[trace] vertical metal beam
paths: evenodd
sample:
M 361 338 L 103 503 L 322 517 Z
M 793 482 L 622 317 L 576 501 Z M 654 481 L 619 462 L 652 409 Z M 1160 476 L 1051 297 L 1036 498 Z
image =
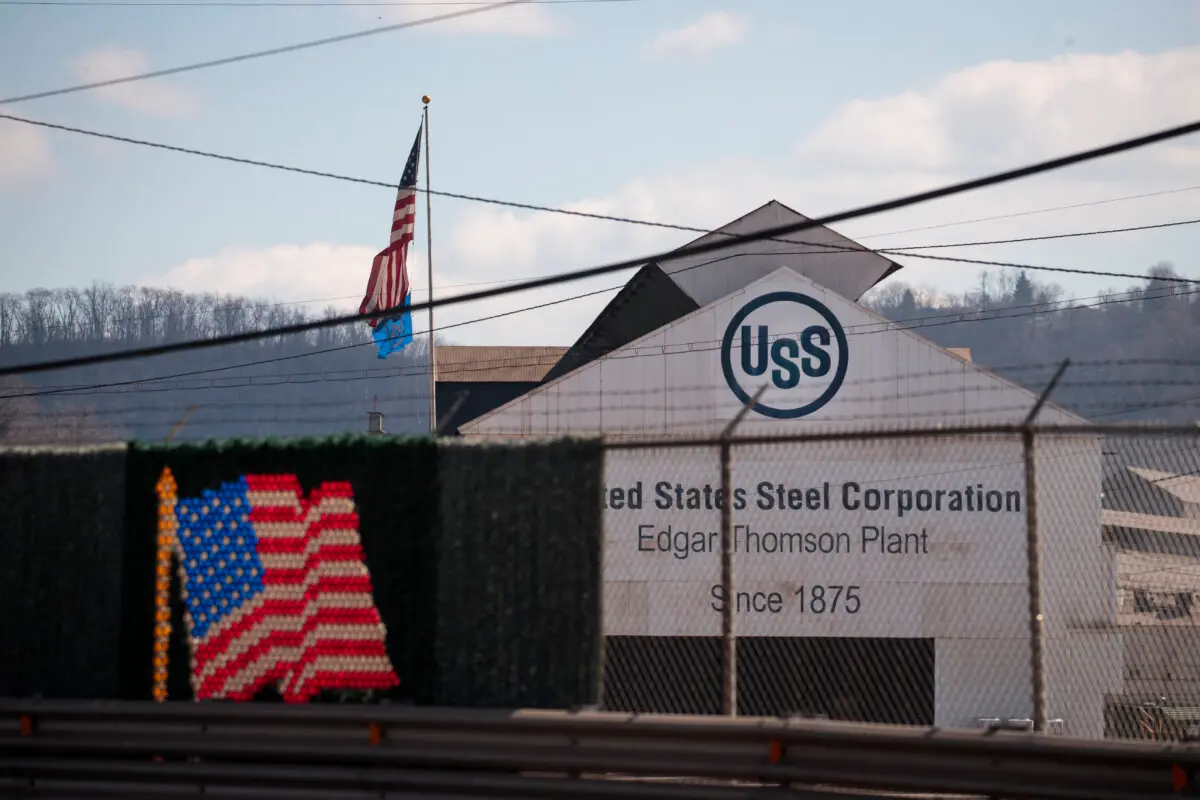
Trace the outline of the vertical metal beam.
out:
M 1037 516 L 1037 485 L 1035 469 L 1035 435 L 1032 427 L 1026 427 L 1023 434 L 1025 477 L 1027 541 L 1027 580 L 1028 588 L 1032 699 L 1034 728 L 1039 733 L 1045 732 L 1047 715 L 1047 694 L 1045 676 L 1044 637 L 1044 620 L 1042 610 L 1041 581 L 1041 555 Z
M 1069 360 L 1064 360 L 1050 381 L 1041 393 L 1025 419 L 1022 435 L 1025 477 L 1027 545 L 1027 572 L 1029 615 L 1032 700 L 1034 731 L 1045 734 L 1047 727 L 1048 706 L 1045 670 L 1045 642 L 1041 579 L 1041 562 L 1042 556 L 1038 523 L 1036 461 L 1035 452 L 1036 438 L 1034 422 L 1069 365 Z
M 734 546 L 732 515 L 733 497 L 732 474 L 732 444 L 730 440 L 735 430 L 752 408 L 756 406 L 767 387 L 765 383 L 739 411 L 723 430 L 720 439 L 720 474 L 722 501 L 720 505 L 721 517 L 721 580 L 724 602 L 722 608 L 722 714 L 729 716 L 737 716 L 737 653 L 734 626 L 733 562 Z
M 721 490 L 722 494 L 721 513 L 721 584 L 723 588 L 722 629 L 722 715 L 737 716 L 736 642 L 734 628 L 732 584 L 733 541 L 732 530 L 732 447 L 726 439 L 720 445 Z

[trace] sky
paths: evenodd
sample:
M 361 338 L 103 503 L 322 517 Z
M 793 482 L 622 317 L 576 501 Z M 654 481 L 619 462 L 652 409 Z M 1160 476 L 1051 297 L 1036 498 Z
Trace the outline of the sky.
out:
M 1190 0 L 1012 2 L 741 0 L 631 0 L 530 4 L 277 56 L 58 97 L 0 105 L 2 113 L 124 136 L 386 182 L 397 181 L 421 117 L 421 96 L 430 94 L 430 172 L 434 190 L 705 228 L 717 227 L 774 198 L 813 217 L 1200 119 L 1200 5 Z M 372 256 L 386 244 L 395 190 L 232 164 L 0 120 L 0 292 L 109 282 L 225 292 L 352 310 L 362 297 Z M 231 7 L 32 6 L 0 3 L 0 99 L 331 36 L 464 8 L 424 4 Z M 1045 235 L 1200 218 L 1200 135 L 1087 165 L 833 227 L 871 247 L 902 247 Z M 437 298 L 668 249 L 695 238 L 685 233 L 435 197 L 432 204 L 434 293 Z M 477 324 L 473 319 L 620 286 L 625 274 L 438 310 L 436 327 L 455 343 L 568 345 L 612 296 L 611 291 Z M 1200 278 L 1200 225 L 1165 230 L 935 251 L 941 255 L 1140 274 L 1164 259 L 1185 276 Z M 940 294 L 962 293 L 980 282 L 977 266 L 895 257 L 905 268 L 894 277 Z M 1127 286 L 1129 279 L 1038 273 L 1078 299 Z M 417 301 L 427 297 L 424 203 L 409 263 Z

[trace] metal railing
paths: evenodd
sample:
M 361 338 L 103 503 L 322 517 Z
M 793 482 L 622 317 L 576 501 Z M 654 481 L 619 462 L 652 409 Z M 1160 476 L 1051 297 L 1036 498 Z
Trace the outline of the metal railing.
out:
M 492 711 L 352 706 L 87 702 L 0 700 L 0 795 L 48 797 L 177 797 L 193 795 L 276 797 L 447 796 L 467 797 L 728 798 L 759 796 L 768 789 L 782 797 L 854 797 L 875 791 L 1086 800 L 1168 797 L 1179 793 L 1200 762 L 1200 745 L 1089 741 L 1005 731 L 983 732 L 853 725 L 779 719 L 626 715 L 597 712 Z

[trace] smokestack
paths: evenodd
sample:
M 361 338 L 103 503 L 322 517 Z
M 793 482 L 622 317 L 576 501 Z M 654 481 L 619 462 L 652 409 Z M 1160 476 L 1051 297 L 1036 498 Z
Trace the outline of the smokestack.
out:
M 371 435 L 383 435 L 385 432 L 383 428 L 383 413 L 375 411 L 367 411 L 368 421 L 367 433 Z

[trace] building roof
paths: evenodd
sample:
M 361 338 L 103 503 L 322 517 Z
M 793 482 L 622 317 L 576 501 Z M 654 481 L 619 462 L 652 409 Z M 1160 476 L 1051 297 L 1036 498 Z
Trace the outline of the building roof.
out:
M 903 267 L 899 264 L 825 226 L 817 225 L 786 237 L 766 238 L 751 242 L 733 242 L 730 247 L 692 256 L 668 255 L 659 264 L 701 307 L 757 281 L 782 266 L 786 266 L 836 294 L 856 302 L 870 289 Z M 685 248 L 753 234 L 783 226 L 811 223 L 811 219 L 777 200 L 772 200 L 739 218 L 686 244 Z
M 485 382 L 490 383 L 505 382 L 540 383 L 567 351 L 566 347 L 488 346 L 437 346 L 437 382 Z
M 1139 467 L 1130 466 L 1130 470 L 1142 479 L 1157 485 L 1177 498 L 1185 504 L 1194 505 L 1200 505 L 1200 475 L 1192 474 L 1178 474 Z
M 1121 626 L 1168 626 L 1179 625 L 1193 627 L 1200 621 L 1200 610 L 1194 602 L 1194 595 L 1200 588 L 1200 559 L 1193 556 L 1121 552 L 1116 555 L 1116 573 L 1118 589 L 1117 623 Z
M 1194 538 L 1192 551 L 1200 556 L 1200 520 L 1183 517 L 1158 515 L 1107 509 L 1102 509 L 1102 523 L 1103 527 L 1149 532 L 1187 535 Z
M 752 283 L 775 270 L 781 262 L 788 262 L 793 269 L 853 301 L 902 266 L 823 226 L 797 233 L 798 241 L 765 240 L 735 246 L 732 252 L 716 251 L 695 257 L 675 258 L 671 256 L 642 267 L 615 296 L 544 380 L 552 381 L 689 314 L 716 299 Z M 688 243 L 685 247 L 710 242 L 722 236 L 742 236 L 781 225 L 808 221 L 807 217 L 773 199 L 741 217 Z
M 972 353 L 970 348 L 960 348 L 950 347 L 945 350 L 969 362 L 972 362 Z
M 656 264 L 649 264 L 639 270 L 607 305 L 576 342 L 545 377 L 545 381 L 551 381 L 698 309 L 698 305 Z
M 1166 517 L 1188 517 L 1188 506 L 1196 503 L 1200 496 L 1200 459 L 1197 454 L 1200 437 L 1176 439 L 1153 437 L 1113 437 L 1106 439 L 1103 485 L 1105 509 Z
M 1151 438 L 1109 437 L 1105 445 L 1106 454 L 1103 484 L 1103 503 L 1102 520 L 1104 540 L 1121 550 L 1200 557 L 1200 506 L 1195 502 L 1200 494 L 1195 441 Z

